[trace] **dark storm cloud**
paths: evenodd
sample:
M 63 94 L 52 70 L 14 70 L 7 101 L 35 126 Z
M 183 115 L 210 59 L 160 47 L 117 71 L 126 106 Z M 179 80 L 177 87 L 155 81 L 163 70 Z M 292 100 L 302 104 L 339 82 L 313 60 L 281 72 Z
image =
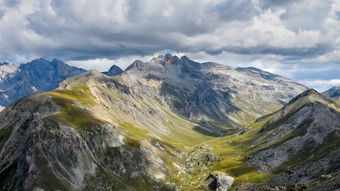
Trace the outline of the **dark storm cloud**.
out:
M 97 63 L 103 60 L 109 64 L 111 60 L 118 60 L 122 63 L 122 58 L 146 57 L 168 49 L 178 52 L 188 54 L 195 58 L 201 58 L 221 60 L 234 60 L 241 66 L 244 61 L 274 72 L 282 72 L 295 79 L 301 80 L 308 79 L 315 74 L 315 70 L 309 70 L 309 73 L 299 73 L 299 69 L 314 68 L 307 65 L 319 66 L 327 64 L 328 69 L 321 75 L 322 79 L 333 79 L 337 78 L 331 68 L 338 66 L 340 58 L 340 5 L 338 0 L 202 0 L 165 0 L 161 1 L 149 0 L 103 0 L 99 1 L 77 0 L 5 0 L 0 2 L 0 60 L 4 61 L 21 62 L 40 56 L 48 58 L 57 57 L 64 60 L 93 60 Z M 294 70 L 288 69 L 286 65 L 278 65 L 278 63 L 294 66 Z M 234 64 L 226 62 L 221 62 L 227 64 Z M 86 61 L 88 67 L 90 62 Z
M 324 28 L 311 28 L 309 22 L 315 22 L 316 18 L 318 23 L 312 26 L 325 26 L 324 22 L 331 10 L 321 2 L 307 9 L 302 6 L 307 2 L 265 0 L 261 1 L 249 0 L 232 1 L 228 0 L 205 0 L 189 1 L 169 0 L 158 2 L 147 0 L 140 1 L 134 0 L 113 0 L 93 1 L 77 0 L 73 1 L 61 0 L 34 0 L 30 2 L 20 0 L 14 1 L 5 1 L 1 6 L 4 10 L 8 9 L 11 13 L 2 25 L 19 30 L 11 34 L 2 30 L 0 35 L 6 38 L 17 38 L 13 41 L 2 41 L 0 47 L 4 58 L 10 59 L 21 54 L 27 55 L 53 57 L 57 56 L 63 59 L 80 58 L 86 59 L 99 57 L 114 58 L 134 54 L 147 55 L 166 49 L 171 49 L 183 52 L 195 52 L 202 51 L 215 54 L 225 51 L 236 52 L 242 54 L 259 54 L 300 55 L 314 55 L 327 51 L 329 47 L 334 45 L 327 41 L 327 36 L 323 37 L 328 31 Z M 296 14 L 299 10 L 309 14 L 304 18 L 303 14 L 297 19 Z M 314 9 L 318 6 L 323 9 L 317 14 Z M 328 38 L 334 37 L 338 34 L 334 34 Z M 297 29 L 297 25 L 303 27 Z M 314 13 L 315 18 L 311 19 Z
M 5 14 L 5 10 L 0 9 L 0 19 L 2 19 Z
M 234 1 L 230 0 L 199 0 L 191 1 L 167 0 L 159 2 L 150 0 L 110 0 L 94 1 L 76 0 L 72 1 L 64 0 L 35 0 L 29 1 L 18 0 L 14 1 L 5 1 L 1 4 L 1 9 L 8 11 L 7 21 L 1 21 L 1 43 L 0 48 L 3 59 L 14 59 L 22 54 L 26 56 L 37 56 L 53 57 L 57 56 L 62 59 L 79 58 L 94 58 L 99 57 L 114 58 L 136 54 L 147 55 L 166 49 L 171 49 L 183 52 L 193 52 L 203 51 L 209 53 L 217 53 L 228 51 L 244 54 L 269 54 L 290 55 L 317 54 L 328 51 L 329 47 L 335 46 L 333 41 L 328 40 L 336 38 L 337 33 L 327 33 L 333 28 L 327 28 L 326 20 L 332 18 L 332 11 L 335 11 L 334 17 L 338 18 L 338 10 L 329 6 L 332 2 L 301 1 L 247 0 Z M 16 30 L 9 33 L 6 28 Z M 298 13 L 302 11 L 307 14 L 301 14 L 297 17 Z M 315 11 L 315 7 L 319 7 L 320 11 Z M 310 27 L 312 22 L 317 23 Z M 307 9 L 304 4 L 308 4 Z
M 286 5 L 291 3 L 298 2 L 297 0 L 264 0 L 262 1 L 261 2 L 261 6 L 264 8 L 268 8 L 279 7 L 286 6 Z
M 211 10 L 212 11 L 216 13 L 221 19 L 225 21 L 242 20 L 248 20 L 255 16 L 255 15 L 259 14 L 259 11 L 257 7 L 253 4 L 251 0 L 240 0 L 236 1 L 232 0 L 225 0 L 227 1 L 222 1 L 214 6 Z
M 260 45 L 256 47 L 247 48 L 231 47 L 224 47 L 223 51 L 227 51 L 239 54 L 246 54 L 250 55 L 255 54 L 271 54 L 283 56 L 287 56 L 287 60 L 292 60 L 308 58 L 318 56 L 316 55 L 321 55 L 328 52 L 332 47 L 331 46 L 330 48 L 328 44 L 316 44 L 315 47 L 307 48 L 288 48 L 272 47 L 264 45 Z M 211 54 L 218 54 L 222 52 L 222 51 L 217 51 L 219 52 L 211 52 Z
M 336 12 L 336 19 L 339 20 L 340 20 L 340 11 Z
M 20 3 L 20 0 L 4 0 L 4 5 L 9 6 L 14 6 Z

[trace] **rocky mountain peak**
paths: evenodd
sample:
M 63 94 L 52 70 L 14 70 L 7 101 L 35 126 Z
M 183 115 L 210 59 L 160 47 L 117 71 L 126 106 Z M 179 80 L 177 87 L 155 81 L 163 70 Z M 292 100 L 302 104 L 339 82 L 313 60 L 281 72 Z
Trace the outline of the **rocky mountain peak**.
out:
M 336 102 L 336 100 L 332 99 L 329 97 L 322 94 L 321 94 L 314 89 L 309 89 L 305 91 L 291 100 L 285 107 L 291 107 L 298 108 L 303 106 L 307 104 L 311 104 L 314 103 L 318 104 L 322 104 L 326 106 L 339 111 L 337 108 L 339 108 L 339 103 Z
M 123 71 L 120 67 L 116 65 L 112 65 L 108 71 L 106 72 L 102 72 L 105 74 L 111 76 L 115 76 L 121 74 Z
M 131 65 L 127 67 L 125 71 L 136 70 L 143 70 L 145 67 L 145 63 L 140 60 L 135 60 Z
M 180 59 L 184 61 L 190 60 L 187 56 L 183 55 L 183 57 L 182 55 Z
M 335 86 L 330 89 L 332 90 L 340 90 L 340 86 Z
M 286 118 L 305 108 L 324 107 L 330 108 L 330 109 L 335 111 L 339 111 L 339 104 L 338 104 L 331 99 L 328 98 L 322 95 L 315 90 L 313 89 L 309 89 L 295 97 L 287 104 L 279 110 L 273 113 L 271 119 L 267 122 L 266 126 L 277 123 L 277 122 Z M 262 120 L 262 118 L 260 118 L 256 121 Z
M 4 65 L 0 67 L 0 74 L 2 79 L 0 82 L 0 89 L 3 91 L 0 95 L 0 106 L 6 106 L 18 99 L 28 95 L 34 92 L 47 91 L 53 90 L 59 83 L 63 81 L 67 78 L 85 72 L 85 70 L 76 67 L 70 66 L 63 62 L 57 59 L 50 61 L 44 58 L 39 58 L 25 64 L 22 64 L 18 67 L 13 65 Z
M 17 70 L 17 66 L 9 63 L 7 62 L 2 62 L 4 63 L 0 63 L 0 77 L 1 79 L 5 78 L 6 75 L 13 72 Z
M 340 86 L 335 86 L 326 91 L 322 93 L 322 95 L 332 98 L 338 99 L 339 97 L 340 99 Z
M 44 58 L 40 57 L 40 58 L 35 59 L 27 63 L 23 64 L 20 65 L 20 68 L 26 68 L 24 69 L 35 67 L 48 66 L 52 66 L 67 65 L 67 64 L 60 60 L 56 58 L 55 58 L 50 61 Z
M 162 71 L 167 67 L 171 67 L 171 65 L 180 65 L 182 66 L 187 64 L 190 62 L 194 63 L 194 61 L 190 60 L 188 57 L 184 56 L 183 56 L 180 58 L 179 58 L 175 55 L 168 54 L 164 55 L 160 55 L 152 58 L 150 61 L 146 62 L 142 62 L 141 60 L 137 60 L 132 63 L 126 70 L 127 71 L 134 69 L 141 71 L 149 71 L 151 70 Z M 200 67 L 199 63 L 197 63 L 196 67 L 198 68 Z
M 303 98 L 307 97 L 314 96 L 318 97 L 321 96 L 315 89 L 307 89 L 307 90 L 297 96 L 291 100 L 288 104 L 292 104 L 297 101 Z
M 180 59 L 176 56 L 174 56 L 170 54 L 165 54 L 167 55 L 160 55 L 151 59 L 151 62 L 157 64 L 165 65 L 166 64 L 172 64 Z
M 56 65 L 66 65 L 64 62 L 56 58 L 54 58 L 51 62 L 51 64 Z
M 156 57 L 153 57 L 150 61 L 146 62 L 143 62 L 139 60 L 134 61 L 125 71 L 127 71 L 127 73 L 131 73 L 131 70 L 136 72 L 132 72 L 136 74 L 141 75 L 139 72 L 143 71 L 143 73 L 147 73 L 148 76 L 151 73 L 153 75 L 163 75 L 167 73 L 171 73 L 172 77 L 170 78 L 174 78 L 173 73 L 174 75 L 173 70 L 177 70 L 178 75 L 183 72 L 189 73 L 198 71 L 202 68 L 202 64 L 191 60 L 187 57 L 185 56 L 181 56 L 183 57 L 179 58 L 175 55 L 168 54 L 164 55 L 160 55 Z
M 26 64 L 26 65 L 35 64 L 47 63 L 50 62 L 46 59 L 42 57 L 38 58 L 37 58 L 27 63 Z
M 37 70 L 41 70 L 42 68 L 46 68 L 47 65 L 48 67 L 51 63 L 51 62 L 44 58 L 39 58 L 35 59 L 29 62 L 24 64 L 20 64 L 19 69 L 22 70 L 30 70 L 32 69 Z
M 293 112 L 300 109 L 300 108 L 305 106 L 309 104 L 319 104 L 329 107 L 333 109 L 338 110 L 339 105 L 333 100 L 317 92 L 317 91 L 313 89 L 309 89 L 307 90 L 295 97 L 287 104 L 279 111 L 281 111 L 286 114 Z

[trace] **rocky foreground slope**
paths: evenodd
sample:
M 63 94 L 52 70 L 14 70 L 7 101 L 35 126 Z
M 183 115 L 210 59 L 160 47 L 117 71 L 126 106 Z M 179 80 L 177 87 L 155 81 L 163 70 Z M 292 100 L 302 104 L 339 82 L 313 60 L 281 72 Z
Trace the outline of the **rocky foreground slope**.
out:
M 0 107 L 4 107 L 10 104 L 16 100 L 35 92 L 50 91 L 56 88 L 60 82 L 64 81 L 66 78 L 77 75 L 85 71 L 85 70 L 67 65 L 61 61 L 56 59 L 49 61 L 45 59 L 41 58 L 40 59 L 36 59 L 26 64 L 22 64 L 19 66 L 7 63 L 0 64 Z
M 309 90 L 295 98 L 282 109 L 272 114 L 257 134 L 252 138 L 254 149 L 257 150 L 252 156 L 248 157 L 247 163 L 252 166 L 256 167 L 262 171 L 267 172 L 274 173 L 273 182 L 277 184 L 284 184 L 288 182 L 292 184 L 305 184 L 320 178 L 321 175 L 335 173 L 340 171 L 340 109 L 336 102 L 325 97 L 313 90 Z
M 221 161 L 215 164 L 212 169 L 218 170 L 222 169 L 228 174 L 236 178 L 233 185 L 235 189 L 240 190 L 325 190 L 333 191 L 340 188 L 339 180 L 340 178 L 340 133 L 340 108 L 338 104 L 330 99 L 321 95 L 313 90 L 308 90 L 296 97 L 284 107 L 276 112 L 258 119 L 247 128 L 241 131 L 237 134 L 216 139 L 209 142 L 208 146 L 214 148 L 212 152 L 216 155 L 221 156 Z M 258 184 L 253 183 L 249 184 L 249 180 L 252 180 Z
M 312 173 L 305 177 L 296 175 L 306 165 L 314 165 L 313 160 L 328 165 L 333 152 L 328 152 L 328 144 L 334 151 L 338 149 L 338 122 L 339 116 L 338 105 L 309 90 L 289 102 L 289 97 L 294 97 L 307 88 L 286 79 L 254 68 L 234 69 L 213 63 L 197 63 L 185 57 L 179 58 L 168 55 L 158 57 L 146 63 L 136 61 L 122 75 L 111 77 L 95 71 L 90 71 L 64 81 L 55 91 L 34 94 L 18 101 L 6 108 L 0 115 L 0 190 L 158 190 L 229 190 L 270 189 L 274 186 L 289 186 L 298 182 L 311 188 L 310 184 L 319 181 L 319 176 L 339 171 L 333 166 L 326 166 L 329 171 Z M 294 159 L 299 159 L 297 155 L 304 152 L 304 146 L 293 147 L 291 151 L 285 150 L 286 146 L 295 143 L 297 138 L 304 144 L 311 143 L 314 150 L 308 150 L 308 157 L 313 156 L 310 161 L 306 159 L 291 165 L 287 163 Z M 262 114 L 269 114 L 252 123 L 252 119 Z M 284 170 L 292 170 L 293 177 L 287 177 Z M 284 108 L 271 114 L 285 102 L 289 103 Z M 305 112 L 298 113 L 305 107 L 313 107 Z M 321 151 L 317 158 L 313 158 L 315 151 Z M 274 160 L 262 160 L 264 156 L 268 156 Z M 275 156 L 288 155 L 282 160 Z M 322 126 L 321 121 L 327 121 L 327 126 Z M 323 182 L 316 185 L 322 186 Z

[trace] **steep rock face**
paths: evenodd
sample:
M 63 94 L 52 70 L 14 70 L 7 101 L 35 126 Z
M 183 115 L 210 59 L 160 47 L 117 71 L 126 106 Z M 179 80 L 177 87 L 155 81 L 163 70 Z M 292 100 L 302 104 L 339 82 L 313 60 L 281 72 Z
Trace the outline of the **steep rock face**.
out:
M 267 117 L 270 118 L 252 139 L 254 149 L 255 153 L 248 157 L 247 163 L 252 166 L 256 167 L 262 171 L 268 172 L 276 174 L 272 181 L 278 184 L 300 184 L 319 179 L 321 175 L 339 171 L 340 150 L 339 146 L 340 142 L 340 119 L 339 106 L 333 101 L 321 95 L 313 90 L 309 90 L 295 98 L 288 104 L 280 110 Z
M 64 81 L 57 90 L 51 92 L 35 94 L 18 101 L 5 109 L 0 115 L 0 120 L 7 122 L 0 124 L 0 183 L 1 189 L 8 190 L 116 190 L 177 190 L 182 186 L 189 186 L 187 182 L 183 182 L 185 177 L 190 177 L 189 173 L 185 171 L 184 154 L 191 146 L 210 139 L 210 137 L 204 136 L 193 130 L 196 124 L 181 118 L 167 109 L 149 99 L 140 99 L 137 95 L 133 95 L 129 87 L 121 83 L 119 77 L 113 78 L 95 71 L 90 71 Z
M 326 91 L 321 94 L 323 95 L 331 98 L 340 99 L 340 86 L 335 86 Z
M 339 163 L 340 159 L 340 136 L 339 132 L 340 128 L 340 109 L 339 104 L 332 99 L 322 96 L 314 90 L 307 90 L 293 99 L 281 109 L 269 115 L 262 116 L 246 128 L 242 128 L 239 132 L 212 140 L 206 143 L 208 147 L 213 148 L 211 152 L 218 156 L 219 162 L 215 163 L 212 169 L 221 171 L 235 178 L 235 180 L 232 186 L 232 190 L 248 191 L 267 190 L 290 190 L 294 191 L 307 190 L 316 190 L 331 191 L 340 186 L 338 184 L 340 169 Z
M 154 57 L 150 62 L 135 61 L 121 76 L 127 84 L 136 94 L 150 96 L 164 105 L 168 105 L 171 110 L 187 118 L 197 121 L 206 121 L 197 130 L 208 134 L 214 132 L 218 132 L 223 130 L 214 127 L 219 126 L 234 127 L 245 126 L 261 115 L 270 113 L 280 108 L 291 99 L 306 89 L 305 87 L 283 77 L 259 70 L 255 68 L 238 68 L 234 69 L 227 66 L 214 63 L 197 63 L 184 56 L 180 58 L 170 55 Z
M 121 68 L 115 65 L 114 65 L 112 66 L 111 66 L 109 70 L 106 72 L 104 72 L 102 73 L 110 76 L 115 76 L 121 74 L 123 71 Z
M 0 68 L 1 79 L 0 82 L 0 106 L 6 106 L 14 101 L 30 94 L 34 92 L 49 91 L 57 87 L 58 84 L 67 78 L 73 76 L 78 75 L 86 70 L 70 66 L 56 59 L 50 61 L 40 58 L 26 64 L 23 64 L 18 67 L 9 64 L 1 65 Z
M 162 156 L 169 159 L 173 157 L 164 151 L 168 147 L 155 139 L 141 140 L 137 135 L 129 136 L 124 128 L 117 128 L 116 124 L 110 123 L 94 117 L 90 109 L 91 105 L 95 104 L 90 93 L 85 89 L 77 92 L 64 91 L 42 94 L 36 94 L 21 100 L 6 108 L 0 115 L 0 120 L 4 122 L 0 124 L 0 190 L 138 190 L 142 189 L 151 190 L 168 190 L 167 186 L 163 185 L 160 181 L 164 179 L 168 171 Z M 177 152 L 173 151 L 173 155 Z

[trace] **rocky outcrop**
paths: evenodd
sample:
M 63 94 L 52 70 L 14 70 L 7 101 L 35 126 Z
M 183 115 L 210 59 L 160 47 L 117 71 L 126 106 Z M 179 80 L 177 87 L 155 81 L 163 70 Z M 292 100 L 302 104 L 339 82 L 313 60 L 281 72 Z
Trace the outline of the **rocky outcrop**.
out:
M 324 97 L 313 90 L 309 90 L 295 98 L 287 105 L 267 118 L 270 118 L 255 136 L 252 140 L 254 144 L 253 146 L 254 154 L 248 157 L 247 164 L 257 167 L 259 170 L 275 174 L 272 179 L 272 182 L 279 185 L 294 184 L 304 184 L 316 179 L 323 173 L 327 173 L 336 172 L 340 170 L 337 164 L 340 158 L 340 148 L 338 147 L 340 138 L 340 114 L 337 104 L 331 100 Z
M 217 172 L 212 172 L 201 185 L 204 188 L 214 191 L 227 191 L 232 185 L 234 181 L 234 178 L 225 174 L 225 173 L 215 171 Z
M 97 119 L 84 109 L 76 110 L 81 113 L 80 118 L 72 116 L 74 118 L 62 118 L 64 112 L 56 99 L 47 94 L 35 94 L 19 101 L 5 109 L 0 115 L 0 120 L 4 122 L 0 124 L 0 190 L 127 190 L 138 190 L 142 188 L 148 190 L 169 190 L 162 182 L 168 172 L 164 162 L 160 157 L 160 149 L 147 141 L 137 141 L 134 136 L 126 137 L 125 133 L 114 125 Z
M 338 191 L 340 187 L 340 174 L 338 173 L 330 173 L 332 174 L 322 175 L 316 180 L 309 184 L 290 184 L 290 182 L 286 182 L 286 185 L 250 185 L 242 186 L 237 189 L 239 191 L 303 191 Z

